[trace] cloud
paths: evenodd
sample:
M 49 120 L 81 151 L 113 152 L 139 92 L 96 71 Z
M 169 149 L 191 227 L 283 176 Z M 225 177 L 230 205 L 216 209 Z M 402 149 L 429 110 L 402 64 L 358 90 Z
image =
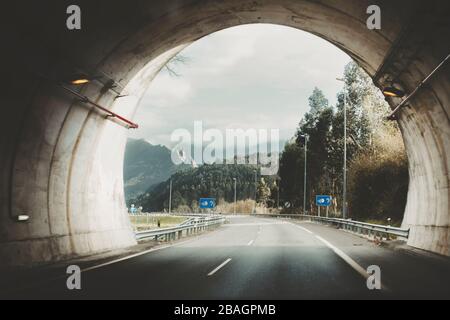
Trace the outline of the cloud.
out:
M 191 84 L 187 78 L 177 77 L 172 77 L 167 73 L 161 73 L 152 83 L 149 91 L 145 95 L 141 104 L 141 106 L 153 105 L 161 109 L 179 105 L 185 103 L 193 93 Z
M 228 29 L 215 33 L 196 42 L 181 53 L 189 58 L 188 64 L 175 66 L 182 77 L 171 77 L 167 72 L 163 72 L 154 80 L 142 102 L 136 118 L 142 129 L 133 132 L 131 136 L 135 138 L 144 138 L 158 144 L 170 145 L 170 136 L 172 131 L 179 128 L 193 129 L 194 121 L 203 120 L 206 128 L 217 128 L 224 131 L 227 127 L 280 129 L 281 140 L 288 140 L 293 135 L 302 116 L 308 109 L 308 98 L 315 86 L 322 89 L 332 104 L 336 102 L 336 94 L 343 85 L 334 79 L 341 76 L 345 65 L 351 60 L 346 54 L 328 42 L 313 35 L 291 28 L 272 25 L 248 25 Z

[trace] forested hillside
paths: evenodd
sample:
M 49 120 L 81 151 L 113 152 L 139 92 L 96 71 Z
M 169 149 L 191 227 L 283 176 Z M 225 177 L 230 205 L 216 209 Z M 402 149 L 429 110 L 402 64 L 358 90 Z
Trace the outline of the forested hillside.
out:
M 204 197 L 215 198 L 219 201 L 234 202 L 234 178 L 236 178 L 236 190 L 237 200 L 255 199 L 255 186 L 256 188 L 258 202 L 267 205 L 271 205 L 274 201 L 272 195 L 275 195 L 277 187 L 273 178 L 267 177 L 260 177 L 259 172 L 256 166 L 248 165 L 203 165 L 198 168 L 183 171 L 176 173 L 172 176 L 173 189 L 172 202 L 172 207 L 175 211 L 178 208 L 183 207 L 187 210 L 196 211 L 198 207 L 198 199 Z M 170 179 L 153 188 L 143 195 L 132 201 L 135 205 L 144 207 L 144 211 L 150 212 L 168 210 L 169 204 Z M 255 171 L 257 178 L 257 182 L 255 185 Z

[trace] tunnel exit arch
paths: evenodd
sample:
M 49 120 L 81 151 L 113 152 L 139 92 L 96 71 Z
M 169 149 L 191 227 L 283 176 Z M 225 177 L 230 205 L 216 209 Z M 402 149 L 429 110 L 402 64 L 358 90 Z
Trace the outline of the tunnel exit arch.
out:
M 367 8 L 373 2 L 356 0 L 313 1 L 309 0 L 146 1 L 142 0 L 127 1 L 126 5 L 109 1 L 76 1 L 83 13 L 82 30 L 70 31 L 65 28 L 65 12 L 69 2 L 29 4 L 25 13 L 20 2 L 11 5 L 7 22 L 11 31 L 3 38 L 11 44 L 5 68 L 8 81 L 2 103 L 8 106 L 8 121 L 1 127 L 0 154 L 0 195 L 1 199 L 0 232 L 0 261 L 6 265 L 20 265 L 58 260 L 133 245 L 135 241 L 126 214 L 123 192 L 123 161 L 126 139 L 126 129 L 105 119 L 105 115 L 61 89 L 60 85 L 70 75 L 81 72 L 96 79 L 76 89 L 91 100 L 123 116 L 132 118 L 140 99 L 151 81 L 167 61 L 188 45 L 206 35 L 233 26 L 254 23 L 272 23 L 301 29 L 326 39 L 346 52 L 365 69 L 379 88 L 393 83 L 409 93 L 449 52 L 450 24 L 448 20 L 449 4 L 444 1 L 375 1 L 382 11 L 382 30 L 369 30 L 366 25 Z M 445 67 L 397 115 L 410 163 L 410 184 L 404 226 L 411 228 L 410 245 L 449 256 L 449 219 L 450 89 L 449 68 Z M 21 215 L 28 215 L 31 219 L 23 224 L 16 220 Z M 394 106 L 400 101 L 392 97 L 390 104 Z

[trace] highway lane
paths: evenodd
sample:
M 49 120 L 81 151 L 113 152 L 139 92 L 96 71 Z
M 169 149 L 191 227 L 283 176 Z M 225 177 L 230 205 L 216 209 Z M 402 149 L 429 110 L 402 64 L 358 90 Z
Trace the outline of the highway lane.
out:
M 371 299 L 405 297 L 428 297 L 431 293 L 441 297 L 450 297 L 443 283 L 448 277 L 445 271 L 448 265 L 377 247 L 360 237 L 327 227 L 308 223 L 293 223 L 289 221 L 248 217 L 231 217 L 229 224 L 215 231 L 167 248 L 94 270 L 82 273 L 82 291 L 71 292 L 66 289 L 65 279 L 57 280 L 33 292 L 29 290 L 25 295 L 32 298 L 81 299 L 180 299 L 186 300 L 237 299 Z M 383 283 L 390 291 L 369 291 L 359 268 L 364 270 L 373 263 L 381 266 Z M 430 293 L 425 290 L 431 283 L 434 288 Z M 426 273 L 424 281 L 420 282 L 418 277 Z M 417 280 L 411 284 L 413 276 Z

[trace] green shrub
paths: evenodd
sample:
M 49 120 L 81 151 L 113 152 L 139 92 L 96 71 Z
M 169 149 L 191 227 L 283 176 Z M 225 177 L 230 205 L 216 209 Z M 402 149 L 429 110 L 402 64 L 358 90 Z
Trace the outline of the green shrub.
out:
M 393 223 L 401 221 L 404 213 L 406 202 L 409 181 L 407 157 L 406 156 L 400 134 L 400 133 L 383 137 L 376 142 L 374 147 L 371 151 L 359 154 L 352 162 L 349 169 L 349 188 L 348 192 L 349 202 L 349 213 L 352 218 L 361 220 L 374 219 L 382 222 L 391 217 Z

